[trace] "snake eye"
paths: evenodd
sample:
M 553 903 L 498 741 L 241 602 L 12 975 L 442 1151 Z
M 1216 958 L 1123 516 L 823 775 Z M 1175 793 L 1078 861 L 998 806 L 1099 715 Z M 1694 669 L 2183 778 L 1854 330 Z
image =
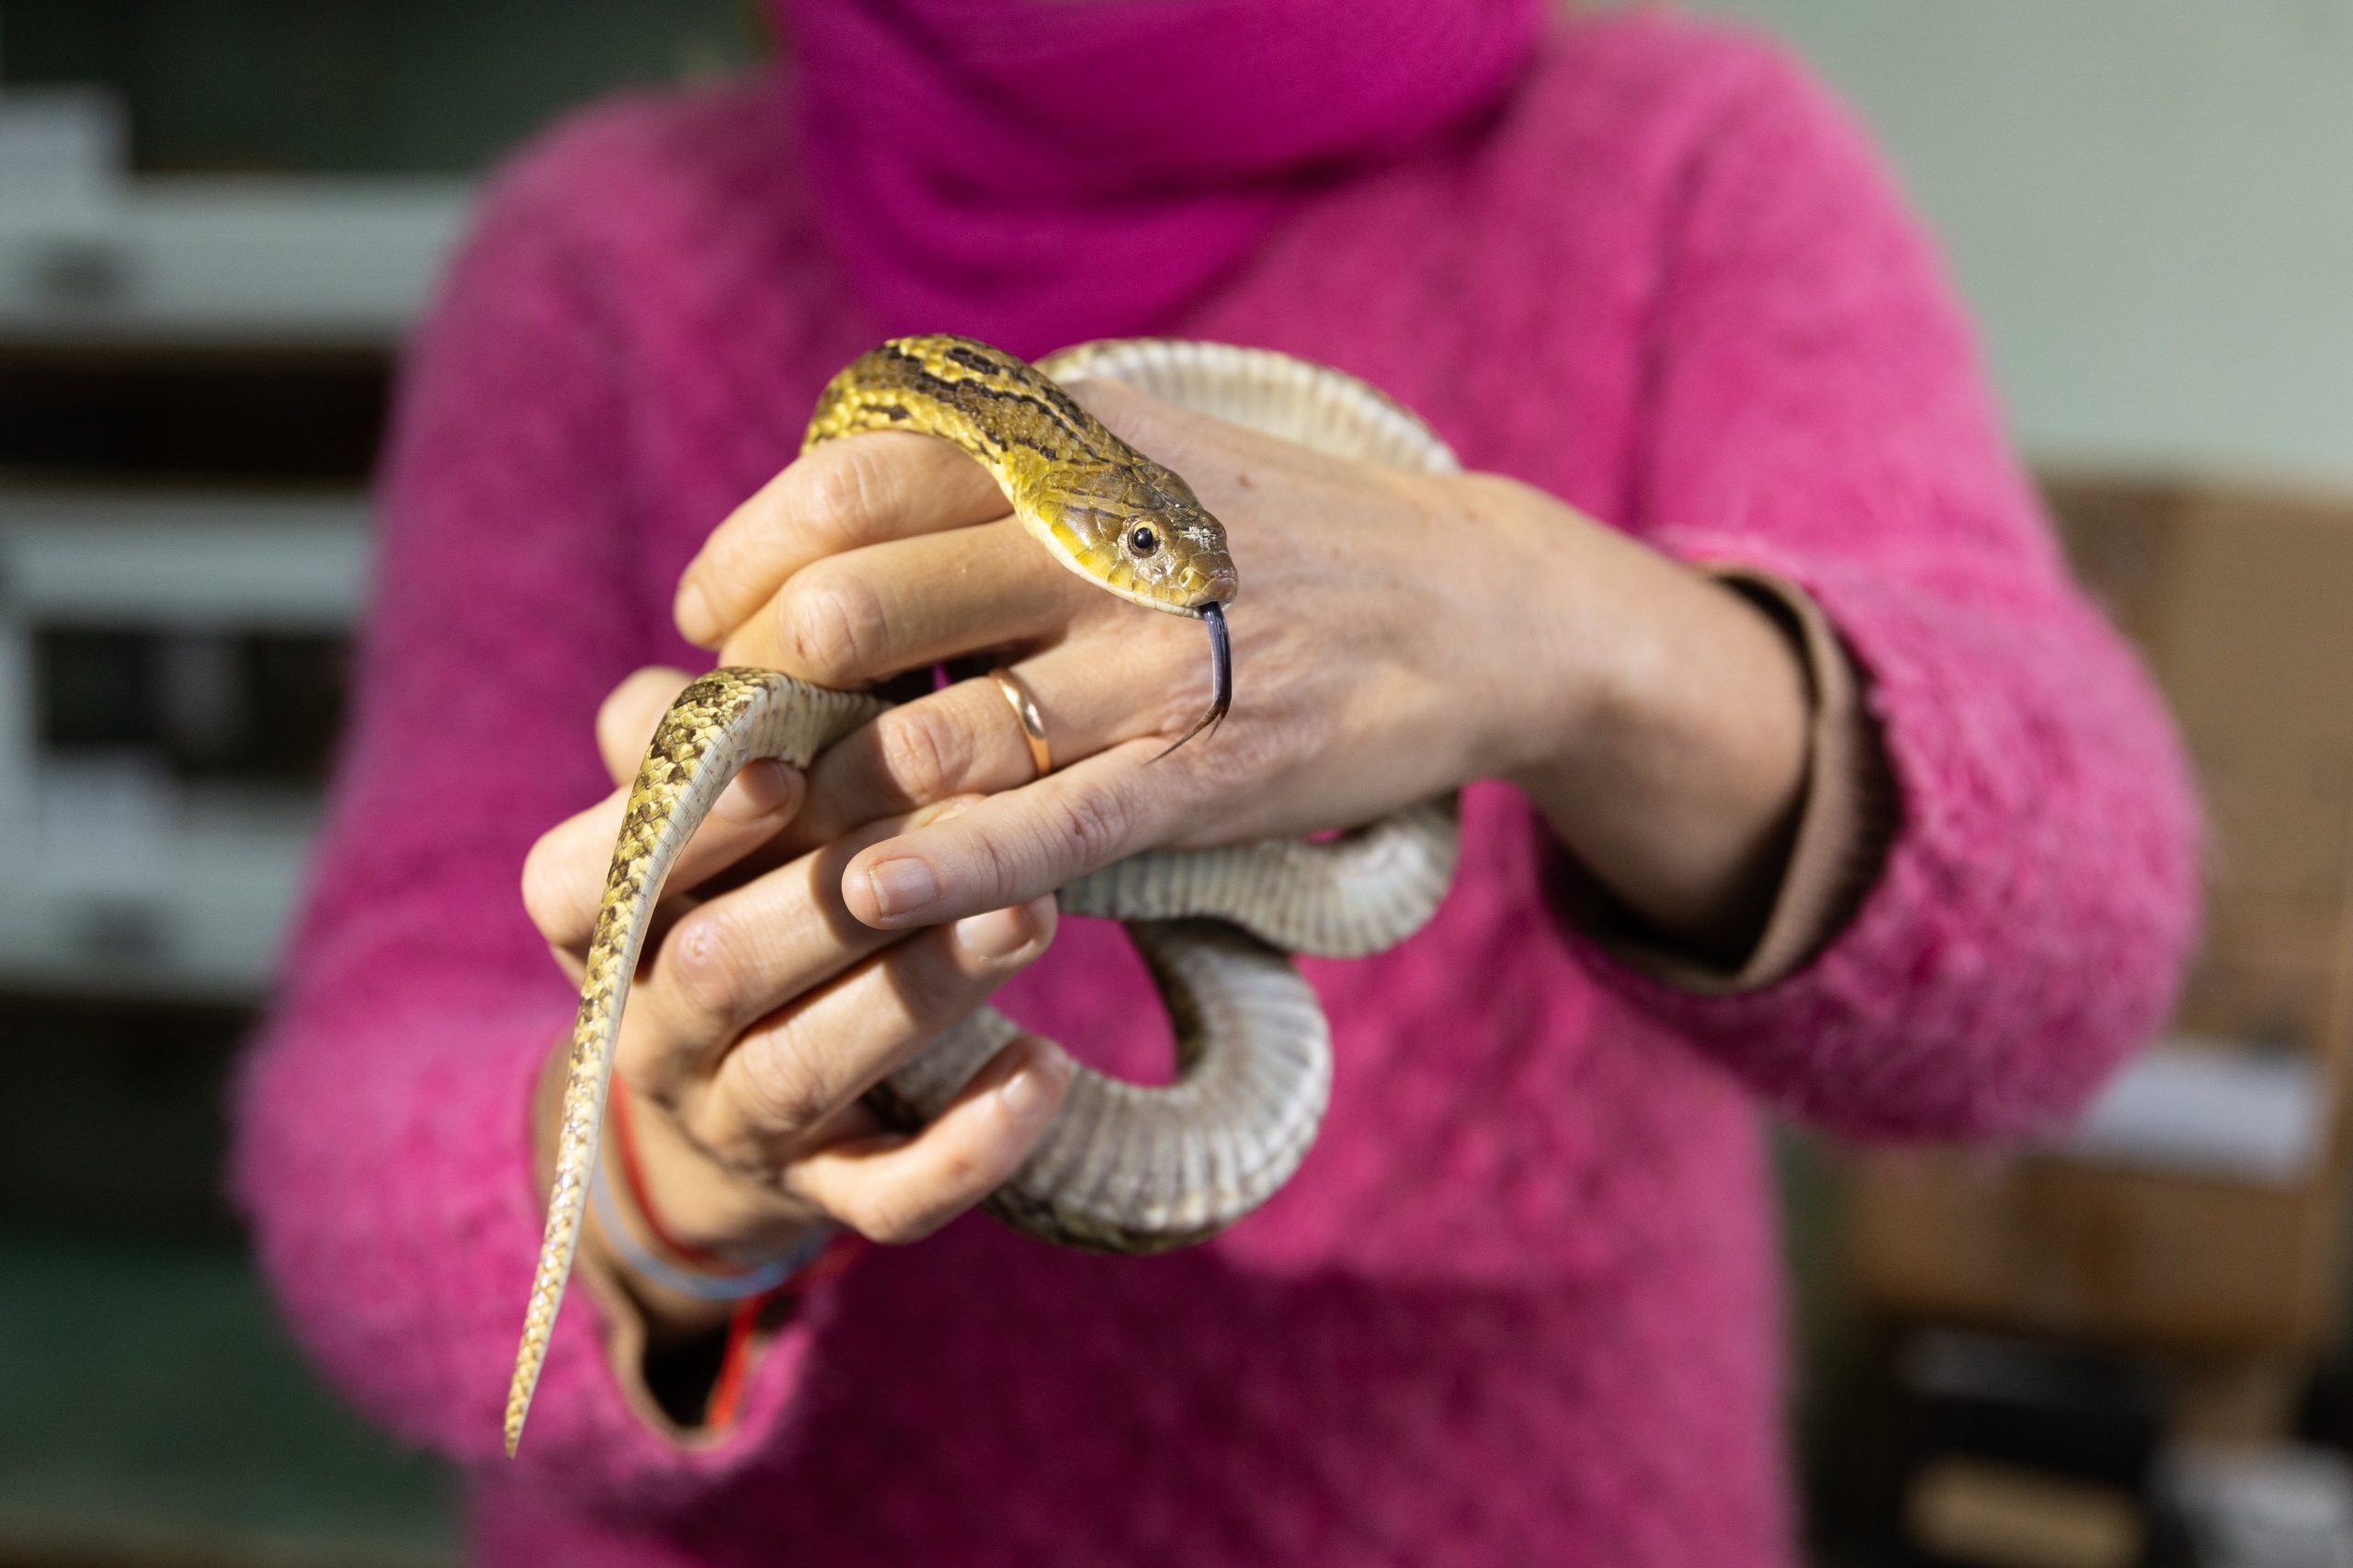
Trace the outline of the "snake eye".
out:
M 1127 537 L 1127 544 L 1131 553 L 1140 557 L 1149 556 L 1159 548 L 1160 540 L 1158 533 L 1150 526 L 1139 525 L 1132 529 Z

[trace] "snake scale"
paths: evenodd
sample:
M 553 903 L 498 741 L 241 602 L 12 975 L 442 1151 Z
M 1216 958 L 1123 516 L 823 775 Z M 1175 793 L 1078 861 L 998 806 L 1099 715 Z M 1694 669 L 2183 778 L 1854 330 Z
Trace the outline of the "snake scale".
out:
M 1056 1244 L 1114 1254 L 1159 1252 L 1205 1239 L 1259 1206 L 1294 1173 L 1315 1135 L 1332 1080 L 1328 1026 L 1290 954 L 1360 957 L 1400 942 L 1428 920 L 1446 892 L 1457 851 L 1455 802 L 1431 801 L 1324 841 L 1287 840 L 1140 854 L 1081 878 L 1057 893 L 1063 912 L 1121 919 L 1151 973 L 1172 1021 L 1178 1064 L 1175 1083 L 1143 1087 L 1079 1068 L 1055 1119 L 1029 1158 L 984 1206 L 1010 1226 Z M 824 389 L 801 449 L 877 429 L 912 430 L 949 440 L 986 467 L 1026 529 L 1065 566 L 1132 603 L 1205 619 L 1212 634 L 1214 700 L 1187 740 L 1222 717 L 1231 692 L 1222 610 L 1238 587 L 1222 528 L 1180 478 L 1114 436 L 1056 383 L 1086 376 L 1122 380 L 1175 403 L 1344 456 L 1442 472 L 1456 467 L 1449 449 L 1408 412 L 1354 378 L 1274 352 L 1179 340 L 1124 339 L 1066 349 L 1033 366 L 972 339 L 940 335 L 894 339 L 858 358 Z M 798 767 L 885 708 L 875 697 L 819 687 L 772 671 L 722 667 L 689 684 L 664 716 L 632 785 L 593 932 L 566 1070 L 553 1188 L 506 1414 L 506 1450 L 513 1455 L 544 1360 L 587 1203 L 623 1006 L 666 872 L 729 780 L 749 760 L 776 757 Z M 1020 1032 L 1008 1018 L 981 1008 L 870 1089 L 867 1102 L 892 1124 L 912 1129 L 938 1115 L 972 1074 Z

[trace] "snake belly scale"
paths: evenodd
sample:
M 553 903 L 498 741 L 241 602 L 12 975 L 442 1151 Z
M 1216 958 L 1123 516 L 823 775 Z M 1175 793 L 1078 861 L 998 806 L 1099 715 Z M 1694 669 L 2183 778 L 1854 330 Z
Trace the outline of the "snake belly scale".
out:
M 1055 1119 L 1029 1159 L 983 1206 L 1014 1228 L 1060 1244 L 1112 1253 L 1155 1253 L 1206 1239 L 1264 1202 L 1294 1173 L 1313 1142 L 1332 1081 L 1328 1026 L 1290 955 L 1364 956 L 1405 939 L 1442 901 L 1456 858 L 1456 807 L 1450 798 L 1419 805 L 1323 843 L 1286 840 L 1138 855 L 1074 881 L 1057 894 L 1063 912 L 1123 920 L 1168 1009 L 1179 1060 L 1173 1084 L 1138 1086 L 1080 1067 Z M 1412 415 L 1354 378 L 1269 351 L 1176 340 L 1134 339 L 1084 345 L 1032 366 L 969 338 L 895 338 L 850 363 L 822 393 L 802 448 L 885 428 L 947 438 L 983 464 L 1029 532 L 1066 567 L 1135 604 L 1208 620 L 1217 640 L 1218 698 L 1195 733 L 1223 713 L 1223 609 L 1239 585 L 1222 528 L 1181 479 L 1108 432 L 1056 382 L 1088 376 L 1122 380 L 1174 402 L 1345 456 L 1443 472 L 1456 467 L 1450 451 Z M 623 1006 L 666 873 L 736 770 L 760 757 L 804 767 L 824 748 L 884 710 L 882 701 L 759 670 L 722 667 L 689 684 L 664 716 L 633 783 L 595 924 L 569 1051 L 552 1191 L 505 1419 L 506 1452 L 514 1454 L 548 1348 L 585 1212 Z M 868 1103 L 892 1123 L 913 1129 L 939 1114 L 973 1074 L 1021 1031 L 985 1007 L 971 1015 L 869 1092 Z

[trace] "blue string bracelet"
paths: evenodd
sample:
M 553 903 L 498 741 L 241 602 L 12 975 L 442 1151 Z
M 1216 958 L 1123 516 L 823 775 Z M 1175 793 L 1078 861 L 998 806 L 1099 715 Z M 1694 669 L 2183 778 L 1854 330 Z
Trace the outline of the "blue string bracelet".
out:
M 637 1238 L 621 1215 L 608 1176 L 605 1159 L 597 1160 L 591 1180 L 592 1199 L 605 1237 L 623 1263 L 648 1282 L 694 1300 L 716 1302 L 739 1301 L 776 1290 L 814 1262 L 832 1240 L 828 1232 L 817 1229 L 784 1256 L 740 1274 L 719 1276 L 700 1273 L 680 1267 L 650 1250 Z

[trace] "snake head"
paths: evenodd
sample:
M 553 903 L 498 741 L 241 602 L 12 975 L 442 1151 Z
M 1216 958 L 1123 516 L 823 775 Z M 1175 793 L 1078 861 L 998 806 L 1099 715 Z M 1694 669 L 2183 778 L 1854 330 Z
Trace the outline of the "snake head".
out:
M 1038 512 L 1069 566 L 1120 597 L 1150 608 L 1198 617 L 1233 599 L 1239 584 L 1222 523 L 1204 506 L 1184 480 L 1162 465 L 1139 456 L 1095 470 L 1078 485 L 1053 485 L 1039 497 Z
M 1030 492 L 1033 526 L 1071 568 L 1113 593 L 1146 608 L 1202 619 L 1210 630 L 1211 645 L 1211 700 L 1199 721 L 1160 756 L 1164 756 L 1220 723 L 1231 706 L 1233 689 L 1232 658 L 1224 608 L 1235 597 L 1239 584 L 1222 526 L 1176 472 L 1128 449 L 1120 460 L 1077 471 L 1065 470 Z

